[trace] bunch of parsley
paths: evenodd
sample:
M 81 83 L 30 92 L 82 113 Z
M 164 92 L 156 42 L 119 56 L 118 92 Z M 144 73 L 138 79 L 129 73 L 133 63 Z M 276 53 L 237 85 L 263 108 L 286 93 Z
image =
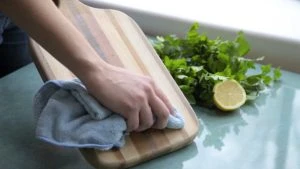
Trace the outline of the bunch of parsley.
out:
M 271 65 L 260 65 L 260 73 L 250 75 L 248 72 L 249 69 L 257 69 L 255 62 L 263 60 L 265 57 L 260 57 L 256 59 L 251 59 L 243 57 L 249 52 L 250 47 L 244 36 L 243 32 L 238 32 L 236 39 L 234 41 L 224 40 L 218 37 L 217 39 L 211 40 L 204 34 L 198 34 L 199 27 L 198 23 L 194 23 L 187 33 L 185 38 L 179 38 L 175 35 L 170 35 L 163 37 L 158 36 L 153 42 L 153 46 L 167 68 L 190 103 L 191 104 L 199 104 L 209 107 L 213 106 L 213 88 L 216 83 L 229 79 L 234 79 L 242 85 L 245 90 L 247 95 L 247 99 L 254 100 L 263 89 L 274 81 L 278 80 L 281 76 L 281 70 L 278 68 L 272 70 Z

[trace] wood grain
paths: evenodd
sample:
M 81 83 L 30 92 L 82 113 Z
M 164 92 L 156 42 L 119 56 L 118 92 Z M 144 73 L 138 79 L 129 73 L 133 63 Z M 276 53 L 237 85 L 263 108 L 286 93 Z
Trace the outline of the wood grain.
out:
M 81 152 L 88 162 L 97 168 L 126 168 L 147 160 L 154 158 L 166 153 L 174 151 L 192 142 L 198 132 L 199 126 L 198 121 L 193 110 L 160 59 L 142 31 L 134 21 L 124 13 L 114 10 L 90 8 L 77 1 L 61 1 L 60 8 L 64 15 L 81 31 L 92 46 L 103 59 L 108 63 L 134 71 L 146 75 L 151 76 L 158 85 L 166 94 L 172 103 L 183 114 L 185 121 L 185 127 L 180 130 L 172 130 L 168 129 L 162 130 L 156 130 L 152 129 L 141 133 L 131 133 L 126 139 L 126 144 L 122 149 L 107 151 L 100 151 L 93 149 L 81 149 Z M 44 81 L 51 79 L 69 79 L 74 78 L 73 74 L 33 40 L 31 40 L 31 45 L 34 56 L 34 60 Z

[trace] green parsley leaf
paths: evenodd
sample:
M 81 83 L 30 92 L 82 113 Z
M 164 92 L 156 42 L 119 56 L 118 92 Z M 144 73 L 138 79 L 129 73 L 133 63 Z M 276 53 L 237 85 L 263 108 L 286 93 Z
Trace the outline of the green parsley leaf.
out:
M 280 68 L 275 68 L 273 72 L 273 78 L 275 81 L 279 80 L 282 75 L 281 70 L 280 72 Z
M 246 92 L 248 101 L 256 99 L 260 92 L 263 90 L 273 82 L 279 80 L 281 76 L 281 72 L 279 68 L 277 68 L 272 71 L 271 65 L 261 65 L 260 68 L 261 72 L 258 74 L 249 74 L 248 71 L 257 67 L 255 63 L 263 60 L 264 56 L 253 59 L 247 58 L 245 57 L 250 50 L 250 46 L 243 32 L 241 31 L 237 33 L 237 37 L 232 41 L 228 40 L 224 40 L 219 37 L 215 39 L 210 39 L 204 34 L 199 34 L 199 27 L 198 23 L 193 23 L 186 34 L 185 38 L 179 38 L 175 35 L 170 35 L 162 37 L 158 36 L 155 41 L 152 41 L 152 45 L 160 57 L 174 79 L 190 103 L 191 104 L 197 104 L 209 107 L 213 107 L 213 88 L 216 83 L 229 79 L 234 79 L 242 85 Z
M 250 47 L 248 43 L 245 38 L 244 34 L 241 30 L 239 33 L 238 31 L 238 35 L 235 41 L 237 44 L 237 51 L 239 55 L 240 56 L 244 56 L 250 51 Z

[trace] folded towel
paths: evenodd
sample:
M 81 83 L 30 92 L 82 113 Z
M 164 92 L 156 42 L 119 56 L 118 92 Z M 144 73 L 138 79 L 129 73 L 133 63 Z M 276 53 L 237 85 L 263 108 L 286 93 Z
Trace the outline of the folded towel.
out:
M 90 95 L 88 93 L 85 87 L 78 79 L 68 81 L 58 80 L 51 80 L 44 84 L 34 97 L 34 111 L 36 123 L 36 136 L 45 141 L 56 145 L 63 146 L 81 148 L 95 148 L 101 150 L 108 150 L 112 148 L 120 148 L 125 144 L 126 126 L 126 121 L 122 116 L 109 110 L 99 103 Z M 182 128 L 184 125 L 184 121 L 180 113 L 174 108 L 174 115 L 170 115 L 168 121 L 167 128 L 178 129 Z

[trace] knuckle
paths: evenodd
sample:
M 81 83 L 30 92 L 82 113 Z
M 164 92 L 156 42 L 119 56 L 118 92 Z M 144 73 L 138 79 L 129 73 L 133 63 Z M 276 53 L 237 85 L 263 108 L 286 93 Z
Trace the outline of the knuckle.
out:
M 136 103 L 141 103 L 139 102 L 145 103 L 143 102 L 147 99 L 146 98 L 145 94 L 141 93 L 137 93 L 135 96 L 135 99 L 134 99 Z
M 169 114 L 170 113 L 163 112 L 159 114 L 158 117 L 161 121 L 165 121 L 164 122 L 168 120 Z
M 124 106 L 126 114 L 125 114 L 127 117 L 131 115 L 127 113 L 129 112 L 133 112 L 136 108 L 136 105 L 132 102 L 128 102 L 124 104 Z
M 152 88 L 151 85 L 148 84 L 144 84 L 143 87 L 143 89 L 147 94 L 152 92 Z
M 138 129 L 139 125 L 137 122 L 133 121 L 127 121 L 127 127 L 129 131 L 133 131 Z
M 126 110 L 122 113 L 122 117 L 123 115 L 125 119 L 128 119 L 129 115 L 130 116 L 128 111 Z
M 153 126 L 153 128 L 158 129 L 164 129 L 165 128 L 167 124 L 164 124 L 156 122 Z
M 164 129 L 165 127 L 161 125 L 157 125 L 153 128 L 158 129 Z
M 131 130 L 133 131 L 138 129 L 139 128 L 139 124 L 135 123 L 133 125 L 132 123 Z
M 146 129 L 150 128 L 151 126 L 152 128 L 153 122 L 151 121 L 147 121 L 147 122 L 143 124 L 143 127 Z
M 154 80 L 150 77 L 146 76 L 145 79 L 148 85 L 149 84 L 150 86 L 154 86 L 155 84 Z

